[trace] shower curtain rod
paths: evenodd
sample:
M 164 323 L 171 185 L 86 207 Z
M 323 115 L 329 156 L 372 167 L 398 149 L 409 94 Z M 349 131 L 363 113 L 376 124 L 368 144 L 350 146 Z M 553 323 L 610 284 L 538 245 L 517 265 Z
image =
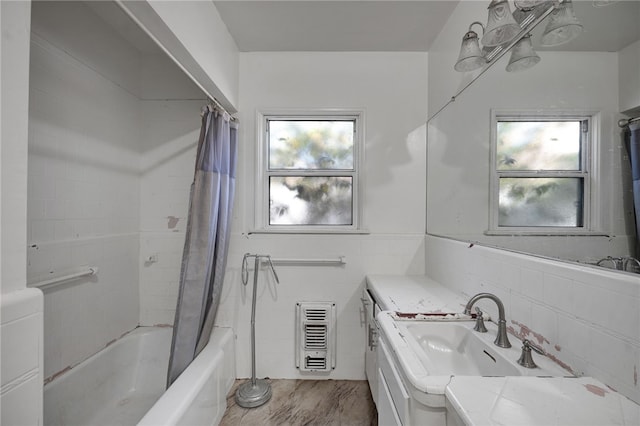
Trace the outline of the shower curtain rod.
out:
M 620 119 L 618 122 L 619 127 L 623 128 L 634 122 L 639 121 L 640 121 L 640 116 L 638 117 L 636 117 L 628 119 Z
M 221 103 L 214 98 L 211 97 L 207 97 L 208 106 L 212 106 L 220 111 L 225 113 L 229 115 L 231 119 L 231 121 L 237 121 L 239 120 L 235 117 L 224 108 Z

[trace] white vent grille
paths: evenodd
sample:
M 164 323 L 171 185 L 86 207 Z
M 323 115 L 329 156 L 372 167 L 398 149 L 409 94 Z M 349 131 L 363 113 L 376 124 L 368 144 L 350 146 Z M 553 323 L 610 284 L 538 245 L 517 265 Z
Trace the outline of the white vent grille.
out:
M 335 366 L 336 326 L 336 315 L 335 302 L 299 302 L 296 306 L 296 367 L 303 371 L 319 372 L 332 370 Z
M 327 345 L 327 325 L 305 324 L 305 331 L 304 335 L 305 339 L 305 343 L 304 345 L 305 349 L 310 349 L 315 350 L 322 349 L 326 349 Z

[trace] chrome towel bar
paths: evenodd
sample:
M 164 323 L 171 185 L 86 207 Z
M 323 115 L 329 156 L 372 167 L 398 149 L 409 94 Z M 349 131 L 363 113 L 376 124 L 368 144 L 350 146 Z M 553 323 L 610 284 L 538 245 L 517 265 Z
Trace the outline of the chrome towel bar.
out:
M 307 258 L 309 259 L 301 258 L 273 258 L 271 259 L 274 264 L 289 265 L 314 266 L 338 266 L 346 264 L 346 256 L 339 256 L 335 258 Z
M 98 267 L 89 267 L 86 269 L 84 269 L 78 272 L 72 273 L 66 275 L 54 277 L 49 279 L 43 280 L 28 284 L 28 287 L 46 288 L 51 287 L 73 280 L 88 276 L 92 276 L 98 273 Z

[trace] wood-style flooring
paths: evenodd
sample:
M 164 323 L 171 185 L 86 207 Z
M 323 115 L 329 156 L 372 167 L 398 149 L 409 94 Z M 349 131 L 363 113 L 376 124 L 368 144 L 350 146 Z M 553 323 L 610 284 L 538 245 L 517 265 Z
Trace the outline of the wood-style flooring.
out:
M 366 381 L 306 380 L 291 380 L 279 379 L 270 381 L 272 388 L 272 397 L 266 404 L 255 408 L 243 408 L 238 406 L 235 401 L 235 394 L 237 387 L 246 380 L 237 380 L 227 398 L 227 409 L 219 426 L 294 426 L 311 425 L 354 426 L 377 426 L 377 413 Z

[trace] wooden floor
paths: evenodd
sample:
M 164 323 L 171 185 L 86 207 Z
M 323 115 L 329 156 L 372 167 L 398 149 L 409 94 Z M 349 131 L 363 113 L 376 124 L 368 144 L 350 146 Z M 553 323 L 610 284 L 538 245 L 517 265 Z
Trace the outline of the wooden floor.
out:
M 238 406 L 235 401 L 235 392 L 237 387 L 246 380 L 237 380 L 227 398 L 227 409 L 221 422 L 220 426 L 248 426 L 252 425 L 279 426 L 317 425 L 350 426 L 377 426 L 377 413 L 366 381 L 304 380 L 288 380 L 271 380 L 272 392 L 272 397 L 267 403 L 259 407 L 247 409 Z

